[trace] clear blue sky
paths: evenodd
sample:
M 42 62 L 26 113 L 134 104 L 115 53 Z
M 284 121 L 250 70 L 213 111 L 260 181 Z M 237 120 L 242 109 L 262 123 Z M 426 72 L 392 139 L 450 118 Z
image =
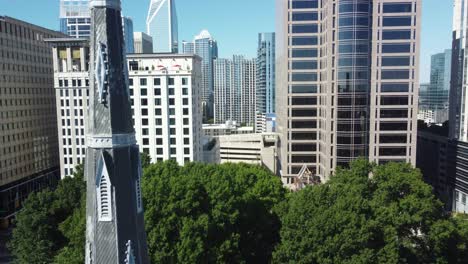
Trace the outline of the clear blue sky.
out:
M 176 0 L 179 23 L 179 40 L 190 40 L 203 29 L 207 29 L 218 42 L 220 57 L 229 57 L 233 54 L 243 54 L 249 57 L 254 57 L 256 53 L 257 33 L 274 31 L 275 25 L 275 0 Z M 429 81 L 430 61 L 430 55 L 451 47 L 452 10 L 453 0 L 423 0 L 423 12 L 421 58 L 421 82 Z M 0 0 L 0 15 L 6 15 L 57 30 L 59 26 L 58 17 L 59 0 Z M 149 0 L 123 0 L 123 6 L 124 14 L 133 18 L 135 31 L 145 31 L 145 22 Z

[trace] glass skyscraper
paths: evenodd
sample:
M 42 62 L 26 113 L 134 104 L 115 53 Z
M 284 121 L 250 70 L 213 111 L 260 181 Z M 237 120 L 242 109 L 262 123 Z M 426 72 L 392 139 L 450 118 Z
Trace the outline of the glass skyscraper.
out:
M 187 54 L 196 54 L 202 58 L 202 94 L 201 98 L 202 102 L 204 119 L 205 121 L 213 117 L 214 92 L 213 69 L 213 60 L 218 59 L 218 51 L 217 42 L 212 38 L 210 34 L 207 30 L 203 30 L 200 34 L 195 37 L 193 42 L 188 42 L 184 41 L 182 44 L 182 53 Z
M 403 0 L 396 2 L 392 0 L 293 0 L 289 1 L 277 0 L 276 94 L 277 132 L 282 136 L 279 153 L 282 178 L 285 184 L 293 184 L 295 178 L 304 166 L 323 180 L 328 180 L 338 166 L 347 166 L 353 160 L 362 157 L 381 164 L 391 161 L 416 163 L 416 145 L 420 24 L 421 0 Z
M 268 114 L 270 116 L 275 113 L 275 37 L 275 33 L 259 33 L 258 39 L 257 60 L 257 64 L 256 68 L 257 72 L 256 79 L 256 116 L 262 117 Z M 255 128 L 258 132 L 259 129 Z
M 89 38 L 90 34 L 90 27 L 91 21 L 90 17 L 89 0 L 60 0 L 60 31 L 63 33 L 76 38 Z
M 89 0 L 60 0 L 60 31 L 74 38 L 90 38 L 91 22 L 90 14 Z M 134 53 L 133 28 L 133 22 L 131 18 L 127 17 L 122 17 L 122 21 L 126 53 Z
M 164 52 L 178 53 L 178 24 L 175 4 L 175 0 L 151 0 L 147 20 L 147 34 L 153 37 L 153 52 L 158 53 L 166 53 Z

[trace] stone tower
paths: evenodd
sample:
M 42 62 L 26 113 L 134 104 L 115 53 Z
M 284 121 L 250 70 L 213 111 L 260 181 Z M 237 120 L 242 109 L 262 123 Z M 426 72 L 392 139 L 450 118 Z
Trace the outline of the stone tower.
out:
M 88 120 L 86 168 L 87 191 L 86 230 L 86 254 L 85 258 L 87 264 L 110 264 L 149 263 L 143 217 L 143 209 L 141 193 L 141 165 L 139 157 L 139 149 L 136 143 L 131 112 L 128 89 L 128 80 L 122 29 L 121 7 L 120 0 L 90 0 L 91 15 L 90 90 Z

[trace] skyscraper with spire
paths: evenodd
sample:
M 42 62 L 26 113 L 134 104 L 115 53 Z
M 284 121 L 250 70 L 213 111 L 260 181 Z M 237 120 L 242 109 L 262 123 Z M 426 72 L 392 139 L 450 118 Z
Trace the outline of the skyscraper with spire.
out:
M 140 187 L 142 170 L 132 120 L 124 46 L 120 0 L 90 0 L 91 14 L 91 51 L 90 87 L 88 121 L 86 166 L 85 170 L 87 182 L 86 239 L 86 251 L 85 259 L 87 264 L 96 263 L 104 264 L 125 263 L 149 263 L 144 225 L 142 200 Z
M 174 53 L 178 53 L 178 24 L 175 4 L 175 0 L 151 0 L 147 20 L 147 34 L 153 37 L 153 53 L 164 53 L 169 52 Z

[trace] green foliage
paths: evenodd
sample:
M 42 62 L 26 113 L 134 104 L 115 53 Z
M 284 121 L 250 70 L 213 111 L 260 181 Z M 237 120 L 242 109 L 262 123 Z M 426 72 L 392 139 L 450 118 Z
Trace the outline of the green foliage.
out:
M 143 169 L 145 169 L 151 165 L 151 157 L 148 153 L 144 152 L 140 153 L 140 158 L 141 164 Z
M 272 209 L 274 205 L 285 198 L 285 192 L 279 179 L 262 168 L 243 164 L 237 165 L 232 164 L 216 165 L 192 164 L 181 167 L 172 161 L 151 165 L 145 172 L 143 180 L 143 194 L 145 205 L 145 223 L 147 231 L 149 250 L 153 263 L 264 263 L 270 260 L 272 251 L 279 238 L 278 232 L 280 224 L 278 218 Z
M 406 164 L 391 163 L 383 166 L 373 166 L 362 160 L 352 163 L 349 170 L 339 169 L 328 183 L 318 186 L 310 187 L 291 195 L 290 199 L 277 207 L 282 224 L 281 235 L 281 242 L 275 250 L 273 260 L 279 263 L 466 263 L 466 245 L 467 235 L 466 222 L 447 217 L 443 211 L 442 205 L 434 196 L 430 187 L 423 182 L 419 171 Z
M 65 224 L 73 221 L 70 218 L 76 217 L 74 213 L 77 209 L 81 207 L 85 192 L 85 184 L 83 180 L 83 166 L 78 166 L 73 178 L 67 177 L 60 182 L 55 191 L 46 190 L 36 193 L 32 193 L 25 202 L 22 209 L 17 215 L 15 223 L 16 225 L 9 246 L 16 263 L 50 263 L 58 251 L 62 251 L 64 247 L 70 246 L 71 231 L 70 230 L 76 228 L 80 228 L 83 226 L 74 226 L 75 223 L 71 224 Z M 60 263 L 78 263 L 65 261 Z M 71 244 L 74 248 L 76 244 Z M 82 234 L 84 240 L 84 231 Z

